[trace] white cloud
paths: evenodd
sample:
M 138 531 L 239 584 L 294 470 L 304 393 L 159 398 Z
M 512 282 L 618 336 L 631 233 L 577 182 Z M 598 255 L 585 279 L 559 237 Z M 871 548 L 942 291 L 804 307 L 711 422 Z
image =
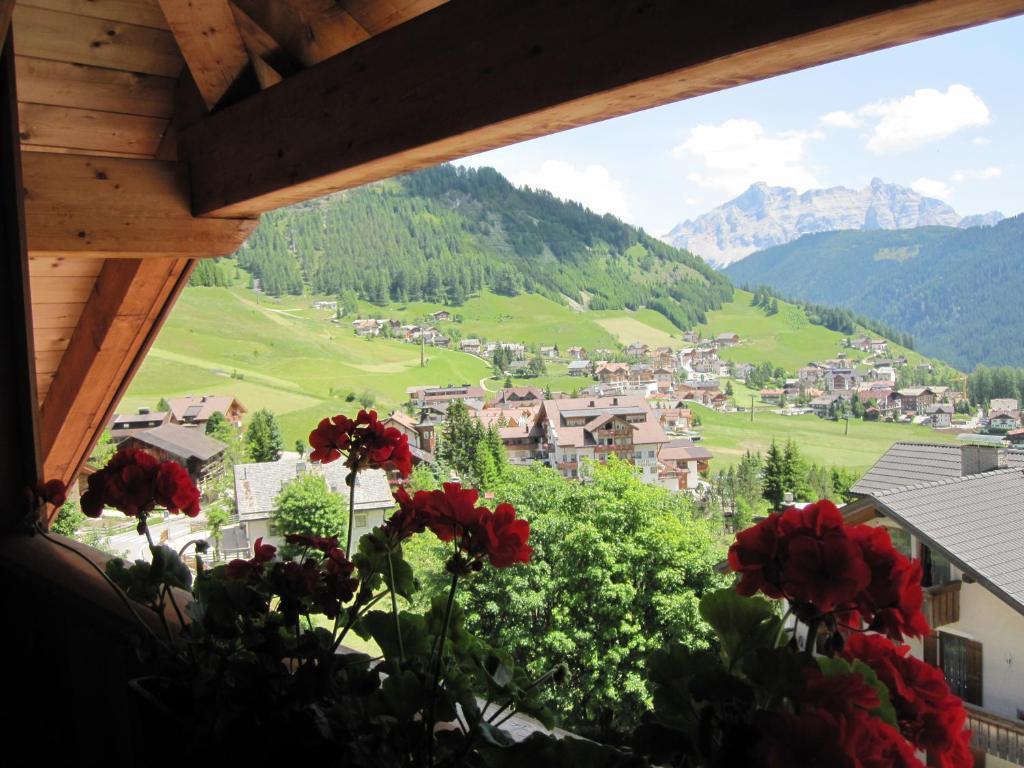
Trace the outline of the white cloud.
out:
M 997 178 L 1002 175 L 1003 169 L 999 166 L 990 166 L 984 168 L 978 169 L 956 170 L 951 176 L 951 180 L 957 183 L 961 183 L 966 180 L 985 180 Z
M 788 186 L 803 190 L 820 186 L 812 171 L 804 165 L 805 145 L 809 139 L 820 138 L 819 132 L 785 132 L 768 135 L 757 121 L 741 119 L 729 119 L 719 125 L 699 125 L 691 129 L 688 139 L 672 150 L 673 156 L 679 158 L 691 157 L 701 162 L 703 170 L 690 172 L 686 178 L 700 186 L 722 190 L 731 195 L 739 194 L 755 182 L 761 181 L 774 185 Z
M 923 177 L 918 179 L 911 184 L 911 188 L 920 194 L 925 196 L 942 200 L 948 200 L 952 195 L 953 189 L 944 182 L 937 180 Z
M 877 154 L 913 149 L 926 142 L 946 138 L 968 127 L 987 125 L 990 121 L 990 113 L 984 101 L 967 86 L 960 84 L 949 85 L 945 93 L 934 89 L 920 89 L 905 97 L 870 104 L 858 110 L 858 114 L 870 118 L 877 118 L 866 147 Z
M 862 120 L 855 114 L 848 111 L 841 110 L 829 112 L 820 118 L 820 123 L 831 127 L 852 128 L 860 127 Z
M 614 178 L 604 166 L 595 164 L 580 168 L 568 162 L 557 160 L 547 160 L 538 169 L 523 171 L 509 175 L 515 184 L 549 191 L 557 197 L 578 202 L 600 214 L 609 213 L 629 221 L 631 213 L 625 193 L 620 182 Z

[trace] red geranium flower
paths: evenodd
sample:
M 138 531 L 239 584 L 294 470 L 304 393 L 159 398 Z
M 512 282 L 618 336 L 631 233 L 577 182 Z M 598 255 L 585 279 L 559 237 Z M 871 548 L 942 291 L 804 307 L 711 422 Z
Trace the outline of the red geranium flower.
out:
M 338 539 L 335 537 L 324 537 L 301 534 L 287 534 L 285 538 L 286 543 L 307 547 L 327 553 L 338 547 Z
M 309 441 L 314 450 L 309 455 L 310 462 L 329 463 L 341 457 L 343 452 L 348 450 L 351 439 L 351 435 L 356 423 L 342 415 L 337 415 L 332 418 L 325 418 L 320 421 L 317 427 L 309 434 Z
M 416 493 L 414 497 L 410 497 L 404 487 L 399 486 L 393 495 L 399 507 L 384 523 L 383 530 L 394 542 L 400 542 L 426 529 L 430 516 L 430 512 L 427 502 L 429 494 L 423 491 Z
M 781 570 L 779 562 L 779 536 L 778 523 L 782 516 L 773 514 L 757 524 L 737 533 L 735 542 L 728 551 L 728 560 L 730 568 L 741 576 L 736 588 L 739 595 L 750 596 L 760 591 L 769 597 L 776 599 L 783 598 Z
M 183 467 L 172 461 L 161 462 L 139 449 L 125 448 L 118 451 L 104 468 L 90 476 L 87 491 L 82 498 L 82 508 L 85 515 L 98 518 L 105 506 L 111 506 L 131 516 L 141 516 L 151 511 L 157 506 L 163 506 L 173 513 L 181 511 L 190 516 L 198 515 L 200 493 Z
M 379 468 L 390 466 L 396 468 L 404 478 L 410 474 L 412 467 L 412 455 L 408 445 L 408 437 L 395 428 L 386 427 L 380 422 L 376 411 L 361 410 L 354 421 L 342 415 L 323 419 L 309 437 L 310 443 L 314 449 L 310 455 L 310 461 L 328 463 L 346 455 L 346 466 L 355 471 L 368 467 Z
M 64 484 L 61 480 L 55 479 L 37 484 L 35 492 L 37 498 L 56 507 L 64 504 L 66 500 L 66 488 Z
M 849 603 L 870 582 L 870 572 L 864 561 L 859 548 L 841 530 L 828 530 L 820 537 L 804 534 L 794 536 L 789 543 L 788 554 L 783 570 L 783 590 L 786 596 L 796 601 L 813 604 L 819 613 L 832 611 L 836 607 Z
M 225 566 L 225 575 L 230 579 L 244 579 L 257 572 L 264 563 L 272 561 L 276 555 L 277 548 L 272 545 L 264 544 L 261 536 L 254 544 L 254 557 L 248 560 L 234 559 Z
M 487 525 L 488 537 L 488 556 L 492 565 L 498 568 L 508 567 L 516 563 L 529 563 L 533 549 L 527 544 L 530 530 L 528 521 L 515 518 L 515 508 L 509 503 L 501 503 L 496 508 Z
M 180 465 L 171 461 L 166 461 L 159 466 L 156 477 L 155 502 L 161 506 L 165 507 L 172 513 L 180 510 L 186 515 L 192 517 L 197 516 L 200 510 L 199 504 L 200 494 L 192 482 L 188 472 Z
M 928 751 L 942 768 L 961 768 L 973 764 L 968 747 L 970 733 L 965 731 L 966 715 L 961 700 L 950 692 L 942 671 L 909 655 L 909 646 L 903 645 L 898 646 L 878 634 L 855 634 L 847 639 L 842 654 L 848 659 L 859 659 L 873 669 L 888 689 L 902 731 L 908 740 L 920 749 Z
M 920 637 L 929 633 L 930 629 L 921 611 L 924 599 L 921 583 L 922 574 L 920 562 L 910 560 L 892 546 L 891 539 L 884 527 L 860 526 L 851 527 L 850 536 L 858 545 L 871 572 L 871 580 L 868 586 L 857 598 L 857 609 L 870 629 L 882 633 L 898 643 L 906 636 Z
M 483 515 L 489 511 L 475 506 L 480 493 L 474 489 L 463 489 L 460 483 L 445 483 L 442 490 L 426 492 L 421 504 L 428 516 L 427 524 L 439 539 L 445 542 L 451 541 L 457 537 L 464 537 L 483 532 Z M 420 504 L 420 493 L 416 493 L 416 502 Z

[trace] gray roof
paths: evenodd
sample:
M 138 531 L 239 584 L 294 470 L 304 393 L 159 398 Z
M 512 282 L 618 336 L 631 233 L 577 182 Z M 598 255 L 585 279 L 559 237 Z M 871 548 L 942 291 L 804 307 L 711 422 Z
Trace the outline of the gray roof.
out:
M 226 444 L 205 435 L 201 428 L 184 426 L 168 423 L 152 429 L 132 435 L 132 439 L 163 450 L 172 455 L 187 460 L 195 458 L 205 462 L 222 453 L 227 448 Z
M 275 507 L 276 499 L 285 484 L 304 473 L 319 474 L 324 477 L 330 490 L 344 498 L 347 506 L 349 492 L 345 480 L 349 470 L 340 460 L 325 464 L 316 464 L 303 461 L 286 460 L 275 462 L 237 464 L 234 468 L 236 503 L 240 519 L 265 519 Z M 382 470 L 363 470 L 357 474 L 355 501 L 355 510 L 360 511 L 391 508 L 394 504 L 386 473 Z
M 872 494 L 879 491 L 960 477 L 965 474 L 963 464 L 963 449 L 969 446 L 958 445 L 897 442 L 893 445 L 856 484 L 851 487 L 851 491 L 858 494 Z
M 969 574 L 1020 613 L 1024 613 L 1024 561 L 1020 549 L 1024 534 L 1024 472 L 1019 466 L 890 490 L 878 491 L 870 494 L 883 513 L 947 556 L 958 568 Z

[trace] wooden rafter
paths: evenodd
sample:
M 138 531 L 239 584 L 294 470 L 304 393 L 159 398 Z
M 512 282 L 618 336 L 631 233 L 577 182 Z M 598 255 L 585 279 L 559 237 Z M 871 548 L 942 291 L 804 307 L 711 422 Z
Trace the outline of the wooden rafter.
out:
M 6 40 L 6 36 L 9 28 L 14 8 L 15 0 L 0 0 L 0 50 L 2 50 Z
M 188 208 L 188 183 L 186 169 L 179 163 L 65 154 L 25 153 L 23 158 L 25 201 L 30 256 L 63 255 L 98 257 L 165 258 L 171 256 L 208 257 L 233 253 L 256 227 L 256 220 L 244 218 L 219 220 L 193 218 Z
M 182 134 L 178 153 L 192 168 L 193 210 L 200 215 L 252 214 L 506 144 L 1024 12 L 1024 0 L 792 0 L 786 3 L 683 3 L 676 0 L 453 0 L 201 121 Z M 242 7 L 267 4 L 264 0 L 237 0 Z
M 269 87 L 272 82 L 263 83 L 265 77 L 276 82 L 301 70 L 303 66 L 254 20 L 235 4 L 230 3 L 244 43 L 249 53 L 257 75 L 260 79 L 261 87 Z M 268 73 L 268 69 L 276 75 L 276 79 Z
M 71 481 L 77 474 L 152 342 L 162 323 L 187 280 L 195 260 L 185 258 L 111 259 L 105 262 L 55 375 L 40 416 L 40 441 L 46 477 Z
M 232 87 L 249 65 L 250 59 L 231 9 L 227 0 L 160 0 L 160 5 L 187 65 L 208 109 L 213 109 Z
M 329 0 L 232 0 L 238 7 L 276 40 L 294 57 L 307 67 L 324 60 L 369 38 L 370 34 L 344 9 L 343 5 Z

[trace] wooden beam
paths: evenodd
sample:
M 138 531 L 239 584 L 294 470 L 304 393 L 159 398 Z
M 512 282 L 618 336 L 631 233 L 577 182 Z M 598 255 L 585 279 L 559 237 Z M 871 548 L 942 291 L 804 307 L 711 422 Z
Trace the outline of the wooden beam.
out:
M 36 382 L 32 329 L 32 312 L 29 290 L 29 266 L 26 248 L 16 95 L 13 34 L 7 33 L 0 45 L 0 320 L 3 330 L 0 337 L 0 400 L 7 403 L 8 415 L 0 432 L 0 530 L 7 531 L 18 527 L 26 510 L 21 503 L 24 487 L 34 487 L 41 470 Z
M 30 6 L 108 20 L 127 22 L 132 24 L 167 30 L 168 26 L 157 0 L 19 0 L 20 5 Z
M 232 0 L 238 7 L 276 40 L 294 57 L 307 67 L 331 57 L 368 39 L 370 35 L 341 5 L 333 0 Z
M 260 75 L 261 68 L 258 61 L 262 62 L 281 78 L 289 76 L 301 70 L 303 66 L 258 24 L 235 4 L 231 2 L 231 7 L 244 43 L 249 53 L 261 83 L 261 87 L 270 87 L 263 84 L 263 79 Z
M 151 158 L 157 150 L 169 122 L 167 119 L 94 110 L 25 103 L 19 105 L 22 144 L 50 147 L 63 147 L 76 152 L 111 152 Z
M 208 109 L 212 110 L 221 100 L 250 64 L 249 56 L 231 9 L 227 0 L 159 0 L 161 6 L 187 65 Z
M 13 13 L 15 0 L 0 0 L 0 50 L 2 50 L 5 43 Z
M 46 476 L 71 481 L 77 474 L 110 417 L 179 293 L 188 279 L 194 260 L 178 258 L 163 259 L 114 259 L 106 261 L 66 349 L 62 355 L 41 411 L 41 440 Z
M 376 35 L 443 4 L 448 0 L 341 0 L 341 5 L 372 35 Z
M 248 218 L 218 220 L 193 218 L 189 210 L 187 172 L 180 163 L 64 154 L 25 153 L 23 159 L 29 255 L 143 258 L 163 258 L 175 256 L 205 257 L 226 255 L 234 252 L 255 228 L 257 220 Z
M 782 3 L 724 2 L 695 4 L 669 0 L 453 0 L 198 123 L 181 136 L 178 154 L 191 165 L 194 211 L 207 216 L 252 214 L 526 139 L 1024 12 L 1024 0 L 792 0 Z

